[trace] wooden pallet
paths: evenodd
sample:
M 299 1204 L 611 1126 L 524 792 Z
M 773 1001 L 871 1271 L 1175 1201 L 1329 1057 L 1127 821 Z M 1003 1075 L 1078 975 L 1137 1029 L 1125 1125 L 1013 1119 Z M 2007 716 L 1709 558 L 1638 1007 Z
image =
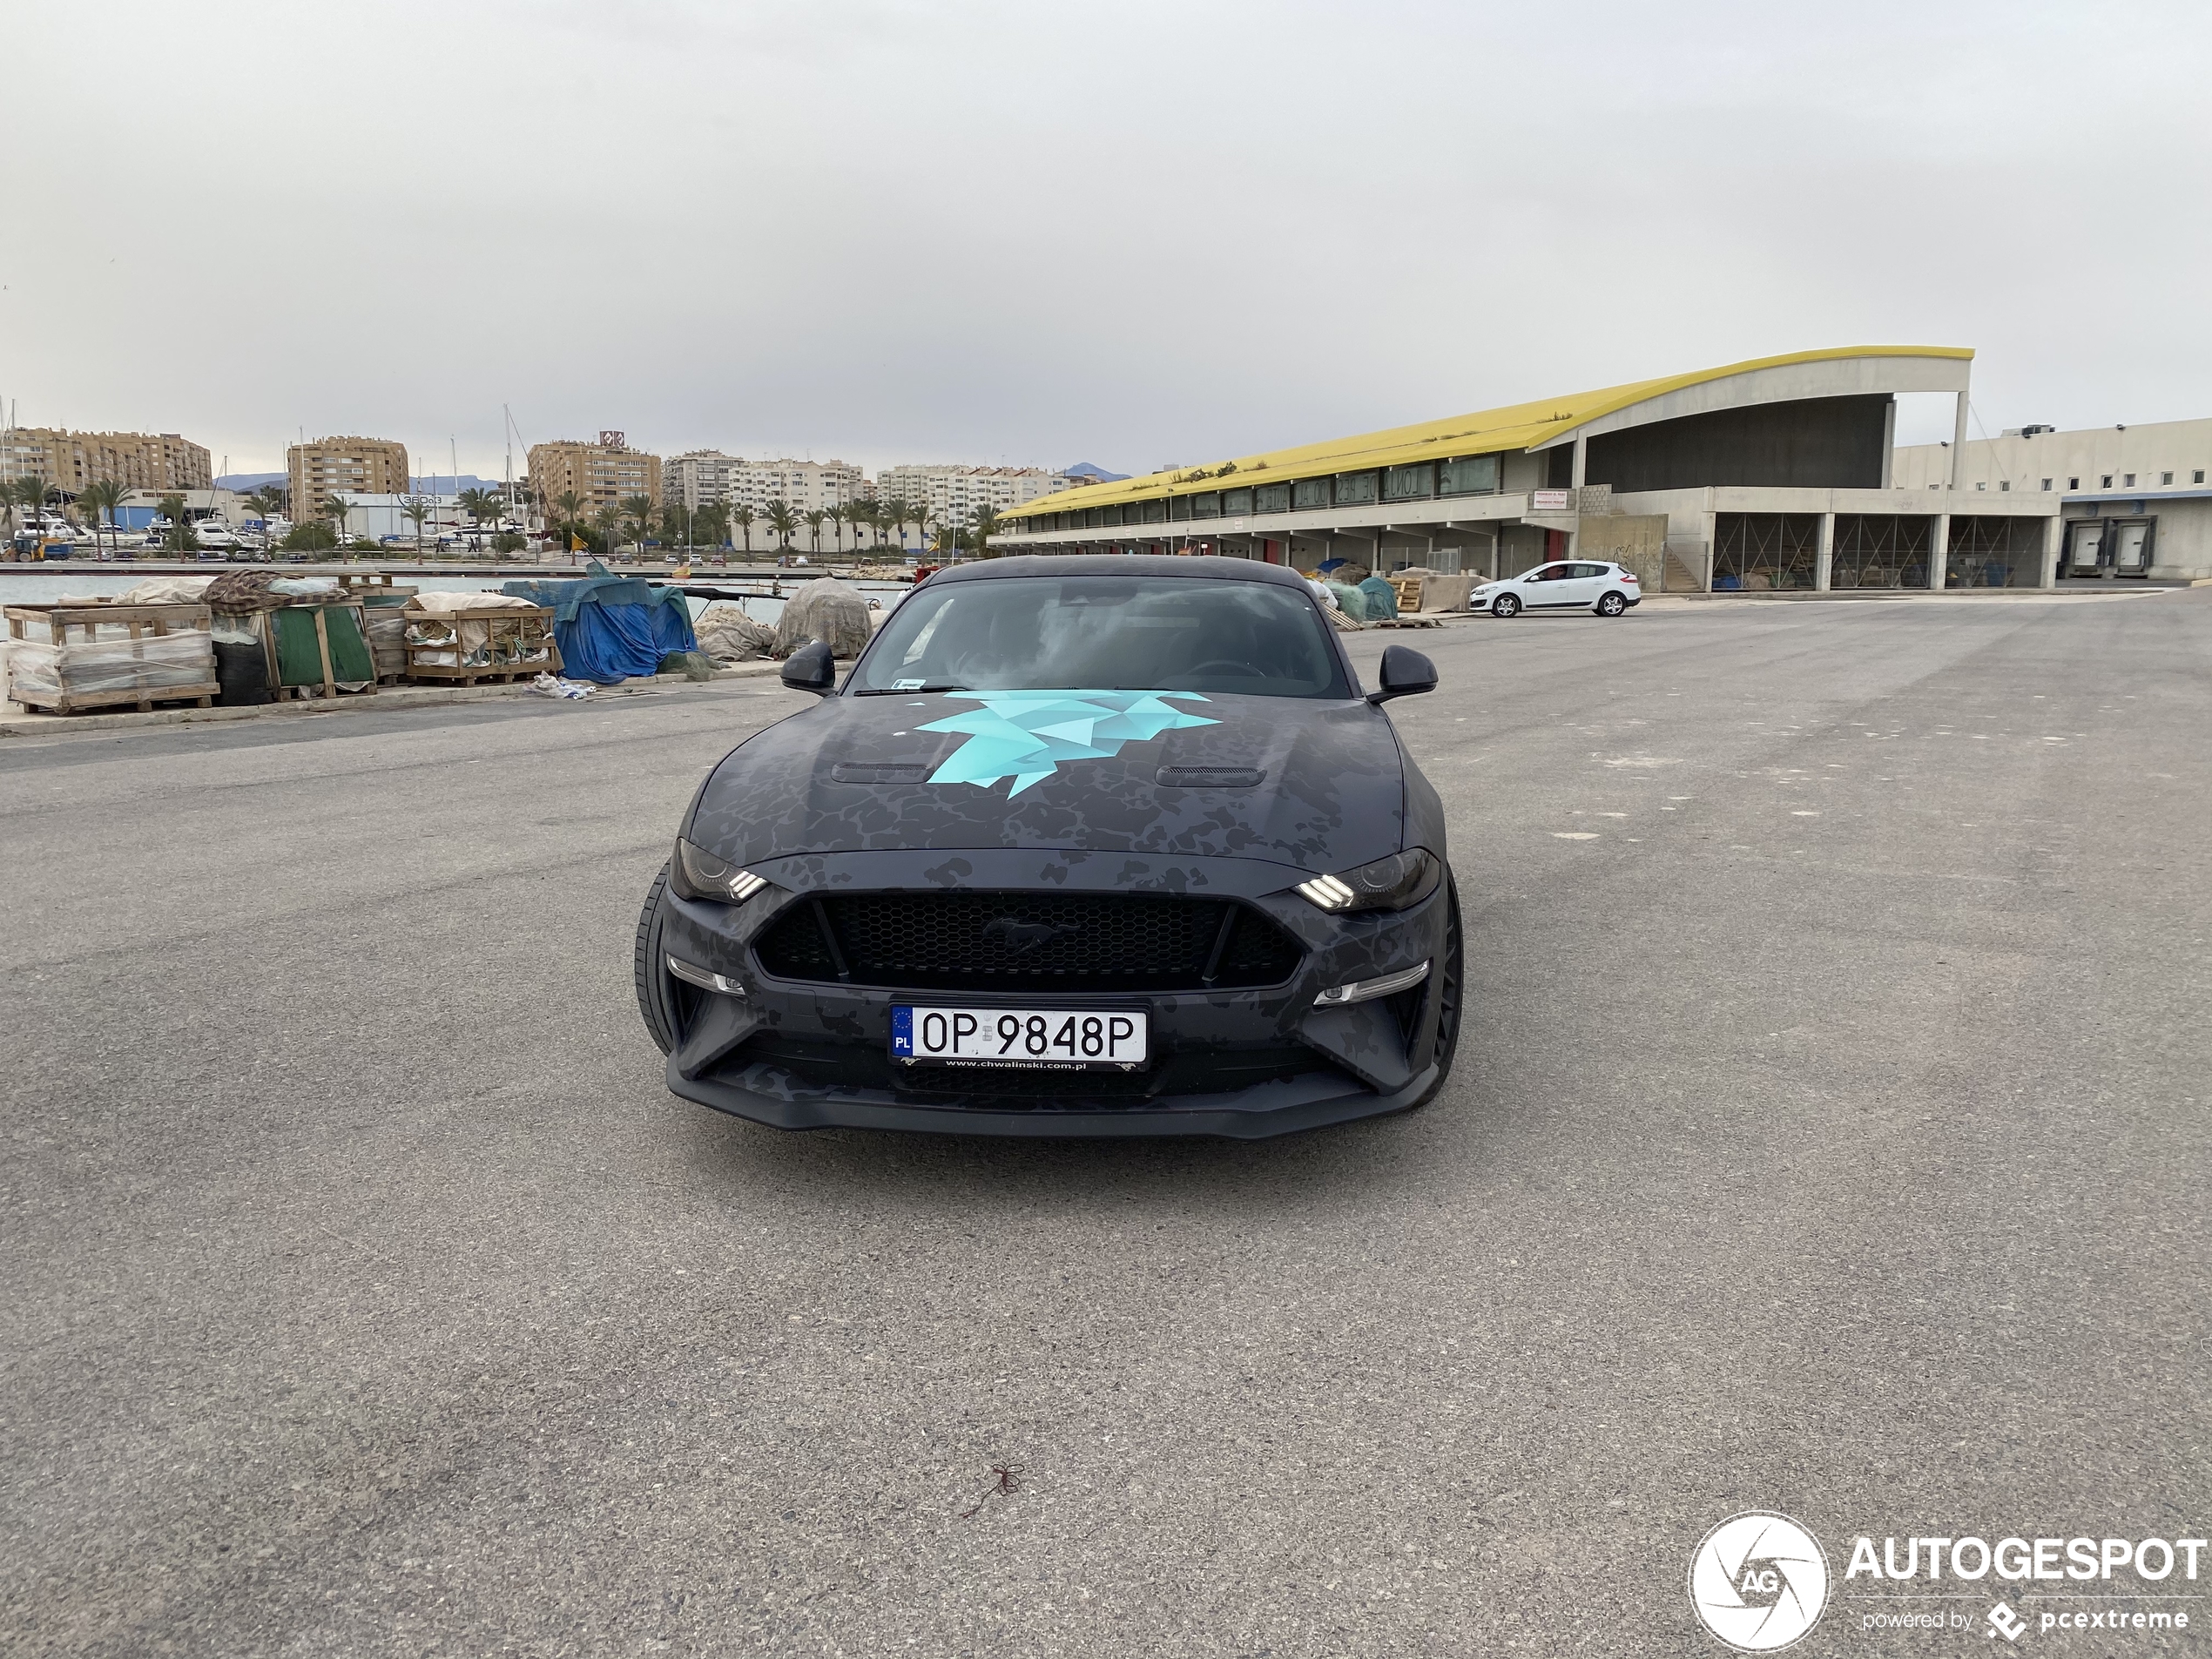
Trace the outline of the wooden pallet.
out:
M 124 605 L 108 599 L 87 604 L 31 604 L 4 608 L 10 638 L 61 649 L 71 644 L 135 645 L 141 640 L 184 631 L 208 632 L 211 615 L 206 605 L 195 604 Z M 152 684 L 94 691 L 60 690 L 53 694 L 11 686 L 8 695 L 24 706 L 64 714 L 84 711 L 128 708 L 148 711 L 157 704 L 183 703 L 208 707 L 221 691 L 215 676 L 211 642 L 206 679 L 182 684 Z M 100 640 L 98 631 L 102 628 L 126 628 L 128 638 Z M 71 642 L 71 631 L 82 629 L 84 638 Z M 42 626 L 47 636 L 43 641 L 32 637 Z M 64 666 L 57 671 L 57 681 L 67 672 Z
M 410 613 L 410 624 L 440 624 L 449 637 L 445 641 L 407 642 L 407 678 L 412 682 L 471 685 L 482 683 L 509 684 L 532 679 L 542 671 L 558 675 L 564 665 L 554 634 L 554 618 L 552 607 L 490 606 L 461 610 Z M 496 651 L 503 644 L 516 652 L 542 651 L 543 654 L 526 660 L 439 663 L 429 659 L 435 655 L 462 655 L 459 638 L 462 624 L 484 628 L 483 649 Z
M 210 682 L 202 685 L 171 686 L 87 692 L 65 692 L 56 698 L 18 689 L 10 692 L 10 698 L 28 708 L 58 714 L 100 711 L 152 711 L 155 707 L 173 705 L 210 707 L 220 691 L 220 685 Z
M 434 664 L 429 671 L 415 671 L 417 677 L 435 679 L 437 683 L 471 685 L 481 684 L 513 684 L 530 681 L 542 672 L 559 673 L 556 659 L 516 665 L 496 667 L 482 666 L 454 668 Z

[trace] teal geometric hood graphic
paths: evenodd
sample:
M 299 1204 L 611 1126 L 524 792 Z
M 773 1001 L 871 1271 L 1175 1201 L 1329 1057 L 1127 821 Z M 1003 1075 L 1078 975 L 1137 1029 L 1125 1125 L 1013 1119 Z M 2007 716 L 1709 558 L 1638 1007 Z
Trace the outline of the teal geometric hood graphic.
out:
M 988 787 L 1009 776 L 1015 779 L 1008 799 L 1049 776 L 1062 761 L 1113 757 L 1124 742 L 1150 740 L 1166 731 L 1220 723 L 1169 705 L 1163 698 L 1208 701 L 1197 693 L 1182 691 L 1069 690 L 945 694 L 980 701 L 984 706 L 923 725 L 920 731 L 968 732 L 969 739 L 932 773 L 930 783 L 971 783 Z

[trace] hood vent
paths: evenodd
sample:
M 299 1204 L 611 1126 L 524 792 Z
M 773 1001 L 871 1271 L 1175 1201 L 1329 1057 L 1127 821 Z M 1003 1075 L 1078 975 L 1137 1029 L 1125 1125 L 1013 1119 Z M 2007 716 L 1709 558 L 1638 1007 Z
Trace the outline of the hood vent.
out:
M 849 784 L 917 784 L 925 781 L 928 770 L 926 765 L 913 764 L 865 764 L 840 762 L 833 765 L 830 775 L 832 782 Z
M 1156 772 L 1156 784 L 1165 786 L 1211 788 L 1248 788 L 1258 786 L 1267 775 L 1263 770 L 1251 768 L 1188 765 L 1159 767 Z

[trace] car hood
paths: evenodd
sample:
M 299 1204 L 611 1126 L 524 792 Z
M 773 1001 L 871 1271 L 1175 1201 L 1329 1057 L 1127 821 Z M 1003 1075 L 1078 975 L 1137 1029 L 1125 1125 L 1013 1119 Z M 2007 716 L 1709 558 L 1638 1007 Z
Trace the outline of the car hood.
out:
M 1266 860 L 1309 872 L 1344 870 L 1400 850 L 1404 833 L 1404 763 L 1389 719 L 1366 702 L 1131 691 L 838 696 L 763 731 L 725 758 L 702 789 L 684 833 L 716 855 L 742 863 L 792 854 L 916 849 L 1033 848 Z

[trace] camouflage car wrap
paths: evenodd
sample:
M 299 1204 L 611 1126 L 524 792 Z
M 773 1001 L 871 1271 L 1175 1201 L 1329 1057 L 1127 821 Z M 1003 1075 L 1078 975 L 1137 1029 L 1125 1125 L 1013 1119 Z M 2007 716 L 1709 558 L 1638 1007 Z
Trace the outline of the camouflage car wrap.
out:
M 682 839 L 771 884 L 742 904 L 694 899 L 658 887 L 641 929 L 641 972 L 654 972 L 671 1015 L 666 1079 L 679 1096 L 785 1129 L 857 1126 L 1012 1135 L 1271 1135 L 1417 1105 L 1440 1083 L 1440 971 L 1408 995 L 1317 1008 L 1320 992 L 1432 962 L 1440 970 L 1459 939 L 1440 804 L 1381 707 L 1366 701 L 1333 631 L 1325 631 L 1350 695 L 1317 698 L 1126 693 L 1116 705 L 1042 711 L 998 693 L 834 694 L 748 738 L 707 777 L 678 829 Z M 824 974 L 803 980 L 768 971 L 762 946 L 788 918 L 833 900 L 925 894 L 1170 896 L 1223 901 L 1257 914 L 1295 947 L 1296 964 L 1277 984 L 1074 993 L 1015 981 L 988 992 L 920 991 Z M 892 1007 L 921 1000 L 939 1005 L 1143 1010 L 1150 1015 L 1155 1073 L 1095 1095 L 1067 1075 L 918 1076 L 870 1058 L 887 1053 Z M 1310 877 L 1353 869 L 1414 847 L 1432 853 L 1446 872 L 1431 893 L 1405 910 L 1331 914 L 1293 891 Z M 1303 583 L 1292 572 L 1237 560 L 1123 558 L 1006 559 L 938 574 L 934 583 L 1088 574 Z M 723 977 L 737 993 L 703 991 L 665 977 L 671 954 Z M 1017 729 L 1003 759 L 967 746 L 1000 740 L 1001 717 Z M 1032 726 L 1052 734 L 1046 752 L 1019 740 Z

